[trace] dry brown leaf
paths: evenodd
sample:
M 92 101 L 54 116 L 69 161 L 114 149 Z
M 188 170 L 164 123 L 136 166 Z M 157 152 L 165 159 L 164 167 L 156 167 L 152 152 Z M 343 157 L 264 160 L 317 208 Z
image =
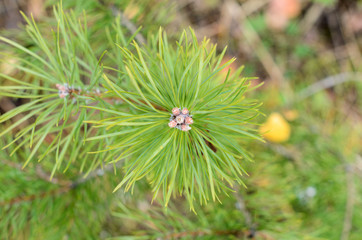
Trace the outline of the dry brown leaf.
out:
M 344 23 L 354 32 L 356 33 L 362 31 L 362 11 L 357 12 L 357 11 L 355 12 L 347 13 L 344 18 L 346 18 L 345 19 Z
M 287 25 L 290 19 L 296 17 L 300 14 L 301 8 L 300 0 L 271 0 L 268 9 L 266 13 L 266 17 L 268 25 L 273 29 L 277 30 L 281 30 L 285 28 Z
M 38 19 L 43 16 L 45 12 L 44 5 L 44 0 L 29 0 L 28 3 L 28 12 L 32 14 L 35 19 Z

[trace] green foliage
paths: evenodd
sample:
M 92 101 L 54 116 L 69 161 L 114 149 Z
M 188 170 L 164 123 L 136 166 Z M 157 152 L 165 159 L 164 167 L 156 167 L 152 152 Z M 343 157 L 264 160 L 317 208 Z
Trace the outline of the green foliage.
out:
M 112 110 L 113 117 L 91 122 L 109 130 L 106 135 L 93 137 L 89 140 L 111 137 L 115 137 L 114 144 L 108 147 L 112 153 L 112 162 L 131 156 L 125 165 L 126 174 L 123 180 L 116 189 L 126 184 L 126 190 L 132 188 L 135 182 L 143 177 L 147 176 L 152 186 L 155 199 L 159 191 L 163 193 L 166 206 L 173 192 L 186 196 L 192 209 L 192 201 L 197 198 L 202 202 L 206 202 L 211 198 L 215 200 L 219 192 L 226 192 L 229 188 L 223 181 L 232 186 L 235 180 L 242 184 L 241 176 L 245 173 L 240 164 L 241 159 L 250 160 L 250 154 L 238 144 L 237 140 L 241 138 L 252 139 L 260 139 L 248 125 L 258 114 L 258 104 L 245 98 L 245 93 L 248 87 L 247 78 L 240 77 L 241 68 L 233 74 L 228 74 L 223 84 L 217 74 L 234 60 L 220 66 L 223 55 L 216 56 L 215 52 L 216 46 L 212 46 L 205 40 L 199 45 L 192 31 L 190 42 L 186 31 L 182 34 L 176 48 L 169 45 L 166 35 L 160 30 L 158 38 L 153 41 L 154 46 L 147 50 L 141 49 L 139 45 L 134 42 L 135 54 L 126 48 L 121 48 L 128 76 L 132 85 L 127 88 L 122 88 L 110 80 L 104 75 L 109 93 L 118 96 L 130 106 L 129 112 L 121 111 L 110 105 L 102 108 L 87 107 L 108 113 Z M 168 127 L 169 115 L 174 107 L 188 108 L 195 122 L 190 131 L 184 132 Z
M 33 20 L 23 16 L 28 23 L 27 32 L 40 52 L 36 52 L 26 48 L 11 40 L 1 37 L 0 40 L 23 52 L 16 60 L 15 67 L 19 69 L 28 81 L 19 80 L 13 77 L 1 74 L 2 78 L 13 84 L 2 86 L 0 95 L 15 98 L 30 99 L 26 103 L 0 116 L 0 122 L 4 122 L 22 113 L 23 117 L 0 134 L 2 136 L 8 133 L 22 123 L 31 122 L 28 126 L 17 132 L 13 141 L 3 148 L 17 142 L 16 150 L 24 146 L 32 148 L 31 152 L 24 163 L 25 167 L 35 156 L 39 162 L 49 153 L 56 152 L 55 161 L 52 176 L 61 166 L 66 169 L 73 162 L 83 156 L 83 166 L 88 159 L 86 152 L 98 146 L 90 145 L 84 146 L 84 140 L 89 133 L 89 128 L 83 124 L 84 120 L 95 114 L 93 110 L 89 111 L 80 108 L 81 103 L 95 101 L 91 94 L 80 96 L 73 96 L 72 101 L 67 98 L 60 98 L 55 84 L 75 86 L 85 92 L 93 91 L 99 87 L 99 81 L 103 70 L 100 61 L 103 55 L 96 57 L 95 52 L 91 46 L 88 33 L 86 18 L 79 22 L 74 15 L 64 14 L 60 8 L 54 10 L 54 14 L 58 24 L 52 32 L 53 41 L 47 41 L 44 37 L 45 33 L 41 33 Z M 52 140 L 47 145 L 43 142 L 48 135 L 53 135 Z M 6 57 L 2 57 L 2 61 L 6 61 Z M 65 158 L 69 162 L 63 163 Z M 93 168 L 98 166 L 93 164 Z M 23 58 L 24 53 L 27 57 Z
M 218 27 L 230 1 L 190 3 L 183 7 L 183 1 L 171 1 L 63 0 L 63 11 L 58 8 L 48 17 L 40 18 L 36 24 L 29 17 L 26 35 L 24 29 L 1 31 L 2 39 L 0 46 L 0 106 L 1 110 L 0 137 L 0 189 L 0 239 L 248 239 L 253 232 L 255 239 L 343 239 L 344 226 L 350 224 L 349 239 L 359 240 L 361 235 L 362 206 L 360 178 L 361 174 L 361 133 L 360 114 L 362 84 L 358 81 L 345 82 L 326 91 L 310 92 L 310 87 L 326 76 L 348 71 L 347 77 L 357 81 L 360 75 L 351 73 L 358 68 L 358 60 L 340 48 L 331 47 L 328 28 L 322 22 L 335 13 L 331 4 L 331 11 L 323 11 L 311 29 L 307 23 L 314 3 L 303 4 L 303 14 L 291 21 L 286 30 L 277 33 L 265 26 L 264 8 L 254 9 L 253 14 L 246 16 L 250 23 L 247 28 L 235 22 Z M 256 137 L 253 127 L 259 106 L 252 98 L 263 101 L 262 111 L 268 113 L 277 111 L 286 116 L 290 109 L 300 114 L 290 121 L 291 138 L 283 144 L 263 143 L 248 138 Z M 263 80 L 269 77 L 263 73 L 264 56 L 256 54 L 261 46 L 265 47 L 293 90 L 290 97 L 309 96 L 301 100 L 282 103 L 283 90 L 274 86 L 272 78 L 265 87 L 249 92 L 249 79 L 243 76 L 258 74 Z M 224 41 L 231 47 L 226 52 L 205 40 L 198 42 L 191 30 L 176 37 L 169 33 L 181 23 L 196 24 L 197 35 L 211 29 L 213 40 Z M 189 132 L 167 127 L 173 107 L 188 107 L 194 121 Z M 167 34 L 157 29 L 171 20 L 175 12 L 169 8 L 173 3 L 180 4 L 177 20 L 165 28 L 172 30 Z M 229 54 L 236 55 L 247 68 L 233 71 L 239 63 L 220 63 L 231 58 Z M 254 31 L 262 42 L 249 45 L 242 36 Z M 132 194 L 121 191 L 112 192 L 121 181 L 121 189 L 132 189 Z M 243 7 L 254 6 L 253 0 L 248 0 Z M 247 160 L 249 155 L 256 159 L 256 164 Z M 138 41 L 140 32 L 147 41 Z M 211 183 L 214 187 L 215 202 L 211 201 L 213 194 Z M 48 6 L 59 1 L 47 0 Z M 347 38 L 349 47 L 355 41 Z M 226 70 L 232 66 L 225 81 Z M 237 188 L 236 183 L 247 187 Z
M 108 214 L 108 208 L 112 201 L 112 186 L 115 182 L 116 177 L 109 174 L 94 177 L 86 182 L 82 176 L 77 176 L 77 172 L 75 168 L 71 166 L 67 174 L 56 175 L 54 181 L 49 181 L 48 175 L 53 167 L 45 162 L 34 164 L 30 164 L 23 171 L 21 165 L 29 154 L 30 150 L 18 151 L 9 158 L 9 153 L 16 147 L 13 145 L 6 150 L 0 151 L 0 214 L 1 218 L 0 223 L 0 239 L 62 239 L 66 236 L 72 239 L 94 239 L 98 238 L 102 228 L 101 223 L 106 220 Z M 4 144 L 11 139 L 7 136 L 0 139 L 0 144 Z M 55 158 L 55 153 L 50 155 Z
M 91 42 L 92 37 L 85 15 L 78 18 L 73 13 L 64 13 L 61 6 L 54 8 L 54 14 L 57 24 L 52 30 L 53 42 L 48 41 L 32 19 L 25 18 L 28 24 L 27 31 L 38 51 L 32 51 L 9 39 L 1 37 L 0 40 L 23 52 L 16 60 L 15 67 L 21 71 L 29 80 L 25 82 L 1 73 L 1 78 L 12 83 L 1 87 L 1 96 L 28 99 L 26 103 L 0 116 L 0 123 L 4 123 L 16 116 L 20 115 L 21 119 L 15 122 L 8 128 L 0 133 L 2 137 L 24 123 L 30 123 L 17 132 L 13 140 L 4 147 L 4 149 L 17 142 L 17 146 L 11 153 L 29 147 L 31 151 L 24 163 L 24 168 L 33 159 L 41 161 L 50 154 L 55 153 L 51 177 L 60 169 L 65 171 L 73 164 L 80 165 L 80 171 L 90 171 L 105 164 L 114 164 L 122 160 L 126 174 L 115 190 L 126 184 L 126 190 L 133 188 L 135 182 L 145 176 L 153 188 L 154 200 L 161 191 L 166 207 L 171 196 L 178 194 L 186 196 L 192 209 L 195 198 L 205 203 L 211 198 L 215 201 L 220 193 L 226 192 L 236 181 L 242 185 L 241 177 L 245 172 L 241 166 L 241 159 L 251 160 L 250 154 L 238 144 L 239 139 L 261 139 L 249 125 L 259 113 L 257 109 L 259 104 L 244 97 L 250 82 L 241 76 L 242 68 L 227 76 L 223 83 L 218 73 L 230 64 L 232 60 L 223 65 L 220 64 L 225 51 L 217 57 L 216 48 L 204 40 L 200 45 L 191 30 L 191 37 L 184 31 L 175 47 L 169 44 L 165 33 L 160 30 L 147 46 L 140 46 L 135 42 L 129 44 L 137 32 L 128 38 L 117 18 L 111 30 L 107 28 L 103 31 L 111 44 L 113 40 L 118 48 L 111 47 L 101 51 L 95 49 Z M 183 132 L 168 127 L 169 115 L 173 107 L 187 107 L 195 120 L 191 131 Z

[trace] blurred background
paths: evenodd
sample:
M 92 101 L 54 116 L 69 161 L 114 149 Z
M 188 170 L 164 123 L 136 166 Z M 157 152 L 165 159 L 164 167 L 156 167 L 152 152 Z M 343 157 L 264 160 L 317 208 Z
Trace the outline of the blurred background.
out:
M 362 31 L 362 2 L 357 0 L 172 0 L 130 1 L 102 0 L 77 1 L 63 0 L 64 8 L 80 12 L 84 10 L 96 19 L 111 15 L 109 9 L 117 7 L 135 26 L 142 26 L 144 36 L 151 32 L 156 33 L 159 26 L 163 26 L 171 37 L 176 39 L 182 30 L 191 26 L 200 40 L 206 37 L 218 45 L 219 51 L 228 46 L 225 62 L 234 57 L 238 58 L 231 67 L 231 71 L 243 65 L 245 76 L 257 76 L 256 84 L 264 84 L 248 95 L 263 101 L 260 130 L 267 143 L 243 143 L 254 155 L 255 162 L 245 164 L 250 176 L 245 178 L 246 188 L 242 188 L 229 198 L 223 198 L 223 204 L 216 203 L 201 207 L 197 216 L 185 210 L 183 199 L 177 199 L 167 212 L 150 203 L 150 194 L 145 183 L 133 196 L 110 195 L 113 178 L 101 175 L 83 189 L 98 194 L 92 187 L 107 185 L 97 202 L 101 209 L 94 209 L 94 201 L 88 205 L 97 217 L 91 231 L 84 225 L 81 232 L 72 231 L 71 223 L 77 219 L 87 219 L 87 211 L 76 211 L 77 205 L 68 190 L 44 196 L 42 188 L 28 196 L 21 194 L 16 198 L 0 198 L 0 214 L 7 218 L 0 227 L 17 236 L 13 227 L 18 224 L 20 232 L 27 228 L 27 233 L 9 239 L 28 239 L 30 229 L 41 227 L 34 223 L 41 219 L 49 219 L 48 215 L 29 213 L 29 207 L 48 203 L 47 201 L 65 201 L 75 203 L 66 209 L 72 212 L 65 217 L 48 223 L 64 226 L 62 237 L 83 236 L 83 231 L 90 235 L 84 239 L 115 237 L 125 235 L 149 237 L 165 229 L 173 229 L 173 232 L 158 239 L 241 239 L 245 238 L 266 239 L 362 239 Z M 27 43 L 23 31 L 24 22 L 19 12 L 32 13 L 35 19 L 45 28 L 52 14 L 51 6 L 56 0 L 0 0 L 0 34 Z M 4 160 L 0 167 L 16 174 L 29 174 L 37 178 L 36 170 L 20 170 L 17 166 Z M 7 111 L 17 103 L 3 97 L 0 101 L 1 114 Z M 12 74 L 13 69 L 2 62 L 0 69 L 1 73 Z M 15 186 L 16 180 L 3 179 L 7 186 Z M 33 230 L 45 238 L 48 230 Z M 29 221 L 17 223 L 17 218 L 23 219 L 24 213 Z M 3 153 L 2 159 L 7 159 L 7 153 Z M 10 222 L 14 217 L 14 226 Z

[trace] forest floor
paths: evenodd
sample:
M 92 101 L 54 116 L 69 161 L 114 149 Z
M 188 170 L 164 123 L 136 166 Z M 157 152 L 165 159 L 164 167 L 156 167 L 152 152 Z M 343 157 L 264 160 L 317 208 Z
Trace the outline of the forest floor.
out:
M 275 1 L 259 0 L 179 0 L 171 3 L 170 19 L 166 21 L 164 27 L 172 37 L 191 25 L 200 40 L 205 36 L 218 45 L 220 51 L 227 45 L 226 61 L 235 56 L 236 60 L 231 67 L 231 71 L 244 64 L 244 76 L 258 76 L 255 84 L 263 82 L 262 86 L 247 94 L 265 103 L 260 110 L 266 115 L 259 118 L 259 122 L 274 125 L 279 130 L 265 135 L 266 143 L 242 142 L 254 155 L 255 162 L 246 163 L 246 169 L 249 174 L 245 179 L 246 189 L 240 187 L 232 197 L 216 208 L 217 203 L 205 206 L 197 220 L 193 213 L 186 213 L 176 202 L 171 207 L 175 212 L 173 216 L 174 221 L 187 214 L 190 222 L 198 222 L 200 227 L 164 237 L 168 239 L 208 235 L 207 229 L 220 236 L 228 230 L 244 226 L 242 232 L 228 232 L 237 239 L 242 235 L 257 239 L 361 239 L 362 233 L 362 53 L 362 5 L 359 1 L 309 0 L 296 1 L 292 0 Z M 38 0 L 22 1 L 0 0 L 0 29 L 7 32 L 17 28 L 23 21 L 18 11 L 33 12 L 35 17 L 40 19 L 49 13 L 44 10 L 44 1 Z M 133 202 L 129 199 L 139 217 L 151 207 L 145 201 Z M 139 222 L 121 227 L 120 234 L 131 233 L 140 227 Z M 129 5 L 123 12 L 130 18 L 137 14 L 137 5 Z M 1 111 L 6 111 L 9 103 L 2 99 L 0 103 Z M 148 224 L 144 229 L 158 229 L 158 225 Z M 142 19 L 134 19 L 135 24 L 142 24 Z M 112 229 L 117 228 L 110 223 L 105 228 Z M 122 206 L 123 212 L 131 211 Z M 125 217 L 124 213 L 118 216 Z

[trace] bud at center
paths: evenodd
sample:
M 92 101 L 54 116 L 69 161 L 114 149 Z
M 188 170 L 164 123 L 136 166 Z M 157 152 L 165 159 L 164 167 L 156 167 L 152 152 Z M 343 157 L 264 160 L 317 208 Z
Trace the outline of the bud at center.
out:
M 177 116 L 176 118 L 176 122 L 179 124 L 184 123 L 185 118 L 182 116 Z

